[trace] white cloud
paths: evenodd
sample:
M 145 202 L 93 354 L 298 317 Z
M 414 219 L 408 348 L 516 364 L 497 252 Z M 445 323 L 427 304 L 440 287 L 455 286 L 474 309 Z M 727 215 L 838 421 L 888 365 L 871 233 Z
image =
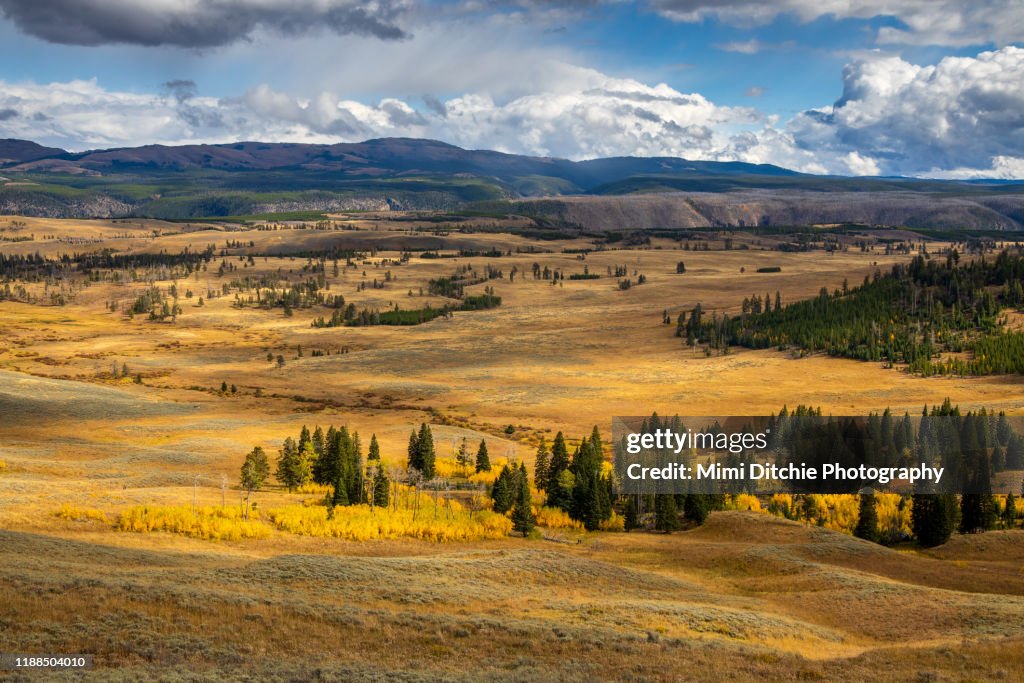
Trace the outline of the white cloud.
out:
M 503 92 L 500 97 L 483 86 L 446 97 L 356 99 L 329 89 L 301 96 L 263 85 L 232 98 L 198 97 L 190 82 L 174 82 L 155 95 L 106 90 L 94 80 L 46 84 L 0 82 L 0 137 L 23 138 L 75 150 L 156 143 L 227 142 L 241 139 L 325 143 L 391 136 L 435 138 L 465 147 L 578 159 L 621 155 L 660 156 L 771 163 L 807 172 L 864 175 L 914 175 L 960 177 L 1024 177 L 1024 49 L 1008 47 L 970 57 L 949 57 L 932 66 L 919 66 L 894 56 L 878 55 L 852 63 L 843 72 L 843 94 L 833 105 L 803 112 L 784 122 L 754 108 L 721 106 L 698 93 L 683 93 L 665 84 L 651 85 L 558 61 L 538 62 L 530 68 L 545 75 L 527 92 Z
M 1024 49 L 1009 47 L 996 51 L 984 52 L 974 57 L 948 57 L 931 66 L 917 66 L 894 56 L 853 63 L 844 70 L 844 94 L 832 107 L 806 112 L 794 118 L 786 128 L 799 148 L 813 150 L 819 158 L 844 158 L 852 152 L 872 161 L 882 174 L 932 174 L 938 169 L 994 169 L 997 160 L 1024 157 Z
M 770 3 L 763 0 L 649 0 L 651 5 L 664 16 L 680 22 L 698 22 L 713 17 L 732 24 L 746 26 L 769 23 L 780 15 L 790 15 L 805 23 L 824 17 L 866 19 L 877 17 L 891 17 L 900 21 L 904 27 L 882 27 L 876 36 L 880 43 L 957 46 L 995 44 L 1001 46 L 1024 40 L 1024 4 L 1017 0 L 774 0 Z

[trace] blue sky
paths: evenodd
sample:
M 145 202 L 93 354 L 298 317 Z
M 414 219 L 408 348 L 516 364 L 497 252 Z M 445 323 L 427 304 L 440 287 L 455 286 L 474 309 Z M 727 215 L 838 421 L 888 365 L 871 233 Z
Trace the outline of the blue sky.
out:
M 808 171 L 864 175 L 977 176 L 1020 177 L 1024 172 L 1024 9 L 1017 0 L 904 0 L 782 0 L 778 2 L 681 0 L 589 0 L 450 3 L 437 0 L 291 0 L 215 0 L 193 3 L 170 0 L 120 4 L 94 0 L 0 0 L 0 137 L 21 137 L 74 150 L 151 143 L 223 142 L 238 139 L 332 142 L 391 135 L 439 138 L 463 146 L 575 158 L 628 154 L 768 162 Z

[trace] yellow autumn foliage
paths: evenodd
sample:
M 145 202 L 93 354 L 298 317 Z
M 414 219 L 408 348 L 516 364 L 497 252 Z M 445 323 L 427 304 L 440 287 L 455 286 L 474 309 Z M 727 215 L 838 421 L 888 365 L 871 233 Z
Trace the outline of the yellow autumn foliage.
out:
M 613 511 L 610 518 L 599 523 L 599 528 L 601 531 L 616 532 L 622 532 L 626 529 L 624 526 L 625 522 L 623 518 Z
M 467 541 L 504 538 L 512 531 L 512 523 L 507 517 L 489 511 L 469 512 L 456 503 L 450 507 L 439 504 L 435 506 L 426 498 L 419 510 L 403 508 L 374 508 L 372 512 L 368 505 L 343 506 L 335 507 L 331 512 L 325 507 L 286 506 L 269 510 L 268 518 L 278 529 L 293 534 L 361 541 L 384 539 L 411 538 L 436 542 Z
M 122 513 L 117 525 L 119 530 L 143 533 L 157 531 L 164 531 L 209 540 L 226 540 L 235 541 L 244 538 L 264 538 L 270 534 L 271 529 L 259 519 L 258 511 L 251 511 L 249 520 L 245 519 L 243 513 L 239 508 L 232 506 L 224 508 L 212 506 L 201 507 L 194 512 L 191 506 L 185 505 L 176 506 L 136 506 Z
M 883 538 L 911 537 L 912 533 L 912 498 L 903 499 L 899 494 L 889 493 L 877 493 L 875 497 L 879 531 Z M 903 504 L 901 509 L 901 499 Z
M 101 510 L 89 508 L 80 508 L 64 503 L 61 507 L 55 514 L 59 518 L 71 521 L 81 521 L 92 520 L 104 523 L 108 523 L 109 521 L 105 513 Z
M 755 496 L 748 494 L 736 494 L 727 496 L 725 505 L 727 509 L 731 509 L 735 510 L 761 512 L 761 507 L 760 500 Z
M 582 523 L 573 519 L 563 509 L 545 506 L 534 510 L 537 525 L 551 529 L 569 529 L 581 531 L 585 528 Z
M 503 457 L 500 457 L 491 459 L 491 470 L 477 473 L 472 473 L 468 478 L 470 482 L 489 486 L 493 485 L 503 468 L 508 462 L 507 458 Z

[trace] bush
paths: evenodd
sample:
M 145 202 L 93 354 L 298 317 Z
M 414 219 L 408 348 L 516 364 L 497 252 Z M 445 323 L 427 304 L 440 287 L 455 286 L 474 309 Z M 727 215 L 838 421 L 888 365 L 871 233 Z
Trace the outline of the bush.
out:
M 228 540 L 235 541 L 245 538 L 264 538 L 270 534 L 270 528 L 259 520 L 259 515 L 255 510 L 251 511 L 249 520 L 243 519 L 243 513 L 238 507 L 201 507 L 195 513 L 189 505 L 179 506 L 136 506 L 121 514 L 117 527 L 119 530 L 143 533 L 155 531 L 164 531 L 209 540 Z
M 361 541 L 381 539 L 412 538 L 437 542 L 468 541 L 505 538 L 512 531 L 512 522 L 506 516 L 487 511 L 472 513 L 454 501 L 434 503 L 428 494 L 420 494 L 420 508 L 417 512 L 409 508 L 376 508 L 371 512 L 369 505 L 339 506 L 330 511 L 324 507 L 287 506 L 271 510 L 268 517 L 279 530 L 301 535 Z
M 551 529 L 570 529 L 583 532 L 584 528 L 582 522 L 572 519 L 567 512 L 559 508 L 544 506 L 535 510 L 536 525 Z
M 92 520 L 104 523 L 110 523 L 104 511 L 88 508 L 80 508 L 67 504 L 63 504 L 60 510 L 55 513 L 57 517 L 71 521 L 83 521 Z

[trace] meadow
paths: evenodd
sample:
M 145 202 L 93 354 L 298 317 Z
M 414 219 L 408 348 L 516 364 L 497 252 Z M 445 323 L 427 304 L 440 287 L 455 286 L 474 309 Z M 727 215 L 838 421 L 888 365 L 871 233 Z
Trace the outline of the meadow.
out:
M 358 505 L 327 511 L 323 489 L 289 491 L 273 482 L 253 494 L 254 512 L 246 518 L 238 473 L 247 452 L 259 445 L 274 459 L 285 437 L 316 426 L 341 425 L 379 441 L 384 465 L 404 467 L 410 430 L 427 422 L 446 473 L 463 438 L 474 446 L 485 438 L 494 463 L 524 461 L 531 472 L 537 443 L 561 431 L 571 439 L 609 428 L 612 415 L 759 415 L 802 403 L 841 415 L 920 410 L 947 397 L 962 408 L 1024 413 L 1020 376 L 922 377 L 899 367 L 774 349 L 706 355 L 675 336 L 675 319 L 699 303 L 707 313 L 736 313 L 745 297 L 769 293 L 788 303 L 857 283 L 913 256 L 885 245 L 920 239 L 902 230 L 838 235 L 839 249 L 779 252 L 785 236 L 705 231 L 688 240 L 611 241 L 596 250 L 593 236 L 541 240 L 511 218 L 480 217 L 459 225 L 441 225 L 425 216 L 352 213 L 316 222 L 178 223 L 145 220 L 93 221 L 0 217 L 0 255 L 90 253 L 149 255 L 213 252 L 208 262 L 190 274 L 165 265 L 15 281 L 0 316 L 0 651 L 95 653 L 94 678 L 106 680 L 835 680 L 1012 680 L 1021 669 L 1024 640 L 1024 530 L 957 536 L 937 549 L 882 546 L 850 537 L 850 505 L 821 499 L 829 523 L 817 527 L 757 512 L 769 501 L 737 499 L 702 525 L 676 534 L 587 532 L 535 499 L 541 529 L 527 539 L 512 533 L 509 519 L 472 502 L 482 485 L 413 504 L 399 497 L 390 511 Z M 481 276 L 465 292 L 476 297 L 492 286 L 500 306 L 452 312 L 419 325 L 313 326 L 333 313 L 327 305 L 261 306 L 240 283 L 268 279 L 295 284 L 322 277 L 319 291 L 359 310 L 443 308 L 454 300 L 430 290 L 462 267 Z M 166 297 L 171 316 L 129 315 L 136 300 L 155 287 Z M 894 501 L 879 512 L 891 526 L 907 523 Z M 544 270 L 565 274 L 562 280 L 533 277 Z M 931 240 L 927 249 L 937 253 L 949 244 Z

